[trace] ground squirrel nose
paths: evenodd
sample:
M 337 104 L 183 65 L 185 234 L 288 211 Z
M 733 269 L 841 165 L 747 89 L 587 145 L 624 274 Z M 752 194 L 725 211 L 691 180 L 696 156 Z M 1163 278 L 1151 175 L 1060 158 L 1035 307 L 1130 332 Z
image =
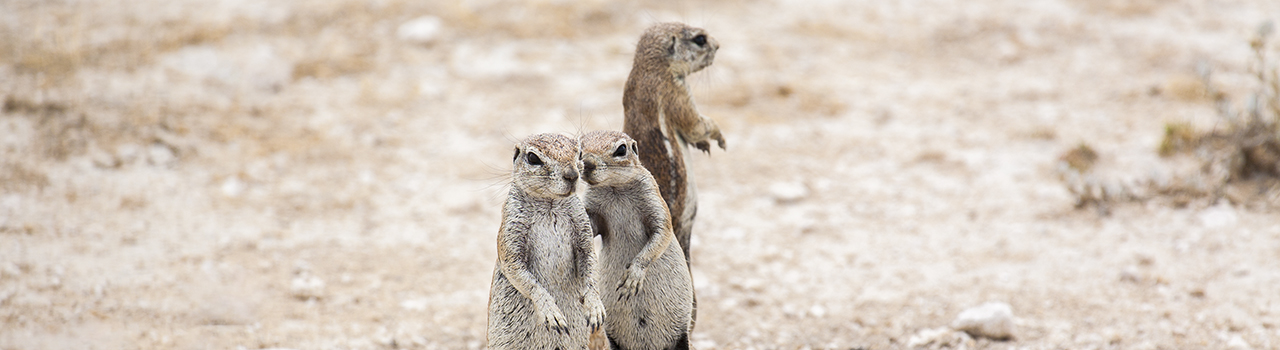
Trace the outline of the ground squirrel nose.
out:
M 572 170 L 563 175 L 564 179 L 569 182 L 573 182 L 577 180 L 579 176 L 577 172 Z

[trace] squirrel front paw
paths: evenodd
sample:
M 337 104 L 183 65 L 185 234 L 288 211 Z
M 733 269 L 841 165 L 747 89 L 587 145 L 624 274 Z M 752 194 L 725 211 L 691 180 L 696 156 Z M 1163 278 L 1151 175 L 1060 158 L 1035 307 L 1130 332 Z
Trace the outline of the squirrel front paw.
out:
M 566 335 L 569 333 L 567 320 L 558 307 L 552 303 L 551 305 L 545 308 L 534 308 L 540 318 L 543 320 L 545 327 L 549 330 Z
M 725 151 L 726 147 L 726 142 L 721 132 L 716 124 L 711 119 L 705 119 L 710 126 L 706 134 L 706 138 L 693 144 L 696 148 L 706 153 L 710 153 L 710 141 L 715 140 L 720 148 Z
M 593 290 L 587 294 L 584 303 L 586 309 L 588 326 L 593 333 L 599 330 L 603 324 L 605 317 L 605 308 L 598 294 Z
M 628 299 L 639 294 L 640 288 L 642 287 L 646 272 L 643 268 L 636 266 L 630 266 L 627 270 L 629 271 L 617 288 L 619 292 L 619 300 Z

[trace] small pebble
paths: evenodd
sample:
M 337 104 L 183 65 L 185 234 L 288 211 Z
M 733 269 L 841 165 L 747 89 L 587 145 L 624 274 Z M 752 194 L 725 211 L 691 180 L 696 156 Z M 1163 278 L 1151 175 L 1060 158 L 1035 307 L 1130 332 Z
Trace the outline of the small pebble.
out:
M 1228 349 L 1237 350 L 1247 350 L 1252 348 L 1240 335 L 1235 335 L 1229 340 L 1227 345 Z
M 325 282 L 317 277 L 306 275 L 296 277 L 292 280 L 290 290 L 292 296 L 299 299 L 308 299 L 319 298 L 323 295 L 323 291 L 325 287 Z
M 909 338 L 907 344 L 909 348 L 914 348 L 930 346 L 932 345 L 937 347 L 944 348 L 956 347 L 962 344 L 970 343 L 972 339 L 966 333 L 951 329 L 947 327 L 940 327 L 932 329 L 924 329 Z
M 1238 221 L 1238 217 L 1233 207 L 1225 201 L 1223 201 L 1217 205 L 1206 209 L 1197 216 L 1204 228 L 1215 229 L 1227 228 L 1235 225 Z
M 975 337 L 983 337 L 998 340 L 1012 339 L 1014 332 L 1013 316 L 1010 305 L 1003 302 L 988 302 L 976 307 L 970 308 L 961 312 L 953 322 L 951 326 L 958 330 L 964 331 Z
M 170 166 L 177 160 L 177 156 L 170 147 L 162 144 L 153 144 L 148 149 L 147 159 L 150 164 L 160 166 Z
M 769 188 L 769 193 L 775 200 L 781 203 L 793 203 L 801 200 L 809 195 L 809 190 L 803 183 L 797 182 L 779 182 L 772 184 Z
M 432 16 L 422 16 L 404 23 L 399 26 L 396 33 L 398 38 L 402 40 L 419 44 L 426 44 L 435 40 L 439 33 L 443 25 L 439 18 Z

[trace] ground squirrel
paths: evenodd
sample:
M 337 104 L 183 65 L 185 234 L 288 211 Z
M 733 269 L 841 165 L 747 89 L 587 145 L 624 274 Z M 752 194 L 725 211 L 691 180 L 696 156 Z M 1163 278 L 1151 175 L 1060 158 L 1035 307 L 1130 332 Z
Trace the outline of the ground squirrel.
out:
M 599 284 L 606 309 L 605 331 L 614 350 L 668 349 L 688 349 L 693 307 L 693 287 L 688 266 L 679 246 L 672 243 L 675 239 L 669 212 L 658 191 L 658 184 L 641 163 L 636 151 L 638 143 L 620 131 L 594 131 L 580 137 L 583 163 L 583 179 L 589 184 L 585 193 L 587 214 L 595 232 L 602 237 L 602 246 Z
M 711 65 L 719 44 L 702 29 L 675 22 L 657 24 L 647 29 L 637 45 L 633 66 L 625 86 L 623 102 L 625 117 L 624 132 L 638 141 L 640 160 L 657 181 L 662 196 L 670 210 L 676 236 L 687 261 L 689 257 L 691 231 L 696 213 L 696 194 L 692 180 L 688 177 L 682 153 L 689 144 L 705 152 L 710 152 L 710 141 L 715 140 L 721 149 L 725 149 L 725 141 L 715 121 L 701 115 L 696 108 L 685 80 L 686 76 Z
M 503 207 L 503 219 L 497 241 L 498 258 L 493 276 L 488 312 L 488 349 L 545 349 L 578 350 L 587 348 L 588 334 L 599 329 L 603 322 L 604 308 L 592 276 L 595 259 L 592 228 L 581 198 L 574 193 L 581 168 L 577 141 L 563 135 L 553 134 L 540 134 L 529 137 L 517 144 L 513 161 L 512 182 L 508 198 Z

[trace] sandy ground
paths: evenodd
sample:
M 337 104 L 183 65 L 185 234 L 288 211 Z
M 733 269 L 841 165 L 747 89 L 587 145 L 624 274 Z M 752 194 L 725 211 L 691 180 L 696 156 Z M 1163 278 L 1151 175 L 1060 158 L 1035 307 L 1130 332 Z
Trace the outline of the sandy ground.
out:
M 1107 217 L 1075 204 L 1054 170 L 1059 154 L 1085 141 L 1098 150 L 1105 162 L 1139 175 L 1164 162 L 1155 153 L 1166 123 L 1183 122 L 1209 129 L 1221 121 L 1196 84 L 1197 67 L 1210 68 L 1217 86 L 1237 102 L 1250 90 L 1248 41 L 1259 23 L 1280 18 L 1277 1 L 913 1 L 893 2 L 703 1 L 699 2 L 493 1 L 56 1 L 0 0 L 0 220 L 0 349 L 483 349 L 486 306 L 511 144 L 526 134 L 621 128 L 621 94 L 636 39 L 647 25 L 675 19 L 706 28 L 723 45 L 713 67 L 690 78 L 699 107 L 722 126 L 730 148 L 691 159 L 701 201 L 691 252 L 700 309 L 694 343 L 701 349 L 891 348 L 1166 349 L 1280 348 L 1280 225 L 1275 206 L 1203 201 L 1178 206 L 1159 201 L 1118 203 Z M 1016 318 L 1014 340 L 971 339 L 944 328 L 963 310 L 987 301 L 1008 302 Z

